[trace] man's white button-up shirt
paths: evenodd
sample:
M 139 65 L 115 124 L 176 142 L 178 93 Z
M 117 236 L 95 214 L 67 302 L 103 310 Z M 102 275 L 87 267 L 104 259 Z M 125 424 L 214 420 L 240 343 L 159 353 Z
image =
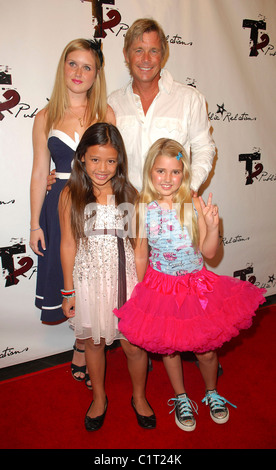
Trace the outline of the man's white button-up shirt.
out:
M 182 144 L 187 154 L 191 158 L 192 168 L 192 176 L 191 189 L 197 191 L 200 186 L 206 179 L 211 169 L 215 151 L 215 145 L 210 133 L 210 124 L 208 118 L 205 98 L 199 91 L 192 87 L 174 81 L 171 74 L 163 68 L 159 82 L 159 91 L 145 116 L 139 95 L 133 94 L 132 80 L 124 87 L 112 93 L 108 99 L 108 103 L 113 109 L 116 116 L 116 124 L 123 138 L 128 158 L 129 174 L 130 182 L 140 191 L 142 187 L 142 172 L 145 159 L 150 146 L 158 139 L 163 137 L 174 139 Z

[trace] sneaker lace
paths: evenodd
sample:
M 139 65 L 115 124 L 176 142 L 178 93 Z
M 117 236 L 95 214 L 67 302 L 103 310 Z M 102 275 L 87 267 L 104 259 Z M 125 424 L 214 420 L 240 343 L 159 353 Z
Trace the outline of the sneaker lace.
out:
M 211 411 L 215 412 L 224 409 L 224 408 L 226 404 L 227 403 L 232 406 L 232 407 L 237 408 L 237 406 L 229 402 L 228 400 L 221 396 L 216 392 L 211 392 L 213 393 L 206 393 L 205 397 L 203 398 L 202 403 L 206 402 L 205 403 L 205 404 L 210 406 L 211 410 Z
M 192 400 L 191 400 L 187 397 L 175 397 L 177 398 L 172 398 L 168 400 L 168 405 L 173 407 L 169 414 L 171 414 L 178 406 L 179 413 L 181 418 L 185 418 L 189 417 L 193 414 L 193 410 L 197 415 L 198 413 L 198 405 Z

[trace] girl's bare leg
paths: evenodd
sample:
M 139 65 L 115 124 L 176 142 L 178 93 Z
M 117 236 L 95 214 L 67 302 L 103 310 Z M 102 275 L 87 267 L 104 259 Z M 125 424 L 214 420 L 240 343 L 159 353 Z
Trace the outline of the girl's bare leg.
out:
M 139 348 L 133 345 L 125 340 L 121 340 L 121 344 L 124 352 L 127 358 L 128 369 L 130 374 L 133 390 L 133 399 L 135 406 L 136 411 L 140 414 L 144 416 L 151 416 L 153 412 L 146 399 L 145 392 L 148 364 L 148 356 L 145 350 Z
M 206 390 L 212 390 L 216 389 L 217 383 L 218 361 L 218 357 L 216 351 L 212 351 L 200 354 L 195 354 L 199 362 L 199 368 L 203 378 L 205 385 Z
M 170 381 L 172 386 L 174 390 L 175 395 L 186 393 L 184 385 L 183 372 L 181 357 L 179 353 L 175 353 L 175 354 L 163 356 L 163 362 Z
M 86 340 L 85 341 L 85 350 L 86 362 L 89 374 L 91 379 L 93 390 L 93 401 L 89 410 L 87 414 L 90 418 L 94 418 L 100 416 L 104 413 L 106 405 L 105 380 L 105 340 L 101 338 L 101 343 L 96 346 L 91 338 Z

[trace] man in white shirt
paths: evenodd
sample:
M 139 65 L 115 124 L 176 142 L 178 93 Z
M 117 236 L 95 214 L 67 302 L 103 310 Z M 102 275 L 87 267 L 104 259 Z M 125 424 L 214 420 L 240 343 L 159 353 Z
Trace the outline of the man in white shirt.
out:
M 133 23 L 127 32 L 124 45 L 124 56 L 131 75 L 131 81 L 124 87 L 112 93 L 109 97 L 108 102 L 113 109 L 116 117 L 116 124 L 122 135 L 128 156 L 130 181 L 140 191 L 142 187 L 142 173 L 144 161 L 149 147 L 159 138 L 167 137 L 179 141 L 184 147 L 192 162 L 192 176 L 191 189 L 195 196 L 201 184 L 206 180 L 211 169 L 215 152 L 215 145 L 210 133 L 210 128 L 204 96 L 194 88 L 174 81 L 170 73 L 162 67 L 168 55 L 168 44 L 164 32 L 156 21 L 149 19 L 139 19 Z

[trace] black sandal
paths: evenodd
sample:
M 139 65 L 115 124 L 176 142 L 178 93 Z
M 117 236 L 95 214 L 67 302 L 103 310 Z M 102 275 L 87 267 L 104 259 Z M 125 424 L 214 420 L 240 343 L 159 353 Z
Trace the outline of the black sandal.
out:
M 91 390 L 92 390 L 92 385 L 88 383 L 90 381 L 91 383 L 91 381 L 90 377 L 88 373 L 85 373 L 85 383 L 88 389 Z
M 86 365 L 82 366 L 78 366 L 72 363 L 71 364 L 71 372 L 74 379 L 78 381 L 83 381 L 85 378 L 86 369 Z M 76 347 L 76 342 L 73 347 L 73 350 L 84 354 L 85 350 L 81 350 Z M 76 377 L 75 374 L 79 372 L 84 374 L 84 377 Z

